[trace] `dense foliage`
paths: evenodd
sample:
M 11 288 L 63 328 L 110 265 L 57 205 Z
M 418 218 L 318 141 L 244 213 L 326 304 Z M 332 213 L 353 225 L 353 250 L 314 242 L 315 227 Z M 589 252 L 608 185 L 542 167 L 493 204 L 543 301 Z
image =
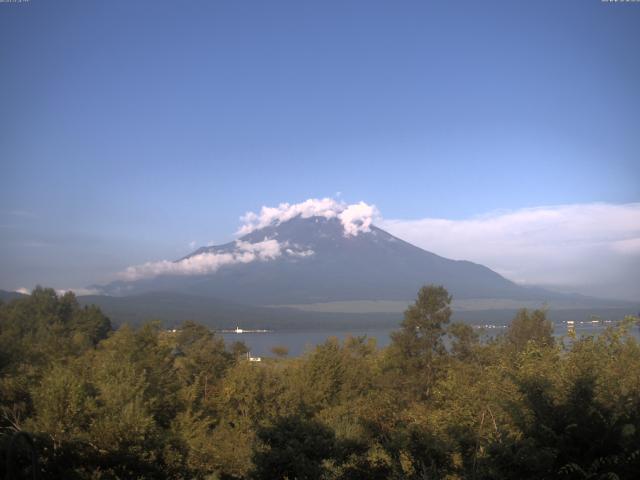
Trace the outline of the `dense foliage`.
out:
M 555 341 L 544 311 L 520 311 L 505 335 L 484 342 L 470 326 L 450 322 L 450 297 L 443 287 L 424 287 L 386 349 L 377 348 L 375 340 L 364 337 L 330 339 L 299 358 L 288 358 L 285 347 L 274 349 L 275 357 L 259 363 L 246 361 L 244 344 L 227 345 L 206 328 L 187 321 L 178 332 L 167 332 L 154 322 L 135 329 L 126 326 L 113 331 L 109 321 L 97 308 L 81 307 L 71 292 L 58 297 L 53 290 L 38 288 L 30 296 L 0 305 L 0 470 L 5 468 L 8 444 L 16 431 L 27 431 L 35 441 L 42 479 L 332 479 L 537 479 L 638 478 L 640 467 L 640 345 L 627 331 L 634 327 L 632 318 L 596 337 Z

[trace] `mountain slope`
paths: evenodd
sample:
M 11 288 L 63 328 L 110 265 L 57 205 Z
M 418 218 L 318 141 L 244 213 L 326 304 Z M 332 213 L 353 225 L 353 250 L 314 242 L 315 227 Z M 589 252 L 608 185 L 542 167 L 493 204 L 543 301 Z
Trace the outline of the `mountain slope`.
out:
M 25 297 L 27 295 L 18 292 L 12 291 L 10 291 L 0 290 L 0 300 L 6 302 L 16 299 Z
M 112 283 L 100 288 L 101 293 L 111 295 L 130 295 L 156 291 L 172 292 L 219 298 L 243 304 L 263 305 L 308 303 L 353 300 L 405 300 L 413 298 L 422 285 L 432 283 L 444 285 L 456 299 L 489 298 L 548 301 L 569 296 L 538 289 L 519 286 L 486 267 L 472 262 L 450 260 L 407 243 L 374 226 L 355 235 L 346 235 L 343 226 L 337 218 L 316 217 L 307 218 L 296 217 L 287 221 L 255 230 L 228 244 L 201 248 L 184 258 L 163 267 L 159 274 Z M 201 264 L 222 261 L 226 261 L 210 272 L 202 272 Z M 270 250 L 274 245 L 277 251 L 259 257 L 250 252 L 268 246 Z

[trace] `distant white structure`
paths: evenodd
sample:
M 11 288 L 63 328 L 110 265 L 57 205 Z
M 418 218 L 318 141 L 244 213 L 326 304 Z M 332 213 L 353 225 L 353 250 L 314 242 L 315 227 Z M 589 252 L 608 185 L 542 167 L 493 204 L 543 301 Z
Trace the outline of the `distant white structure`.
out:
M 273 332 L 272 330 L 262 329 L 245 329 L 241 328 L 237 325 L 235 329 L 223 329 L 218 331 L 221 333 L 233 333 L 237 334 L 250 333 L 269 333 Z
M 261 357 L 254 357 L 250 356 L 250 352 L 247 352 L 247 359 L 251 362 L 261 362 Z
M 575 322 L 576 321 L 570 320 L 566 322 L 567 324 L 567 330 L 568 334 L 575 334 Z

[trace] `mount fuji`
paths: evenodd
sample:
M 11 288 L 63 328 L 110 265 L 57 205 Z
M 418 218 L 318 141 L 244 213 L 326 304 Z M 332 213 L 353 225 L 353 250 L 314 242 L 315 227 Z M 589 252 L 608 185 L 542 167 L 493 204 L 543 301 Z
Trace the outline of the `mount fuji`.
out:
M 466 261 L 450 260 L 412 245 L 371 224 L 352 234 L 340 218 L 317 215 L 306 217 L 298 216 L 254 229 L 234 241 L 223 245 L 203 247 L 177 261 L 149 263 L 127 269 L 123 279 L 97 288 L 101 294 L 116 296 L 137 295 L 152 292 L 170 292 L 223 299 L 242 304 L 259 305 L 283 305 L 362 300 L 410 300 L 423 284 L 443 284 L 456 299 L 499 299 L 547 301 L 567 298 L 567 296 L 537 288 L 520 286 L 482 265 Z

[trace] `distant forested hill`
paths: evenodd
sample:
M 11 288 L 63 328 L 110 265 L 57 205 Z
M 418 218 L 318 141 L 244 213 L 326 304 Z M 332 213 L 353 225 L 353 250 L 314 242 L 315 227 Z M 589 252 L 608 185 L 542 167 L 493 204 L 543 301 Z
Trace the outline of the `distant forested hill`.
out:
M 300 330 L 329 329 L 342 330 L 391 327 L 397 324 L 403 313 L 404 308 L 394 312 L 341 313 L 314 311 L 306 311 L 293 308 L 273 308 L 239 304 L 219 299 L 168 292 L 149 292 L 151 293 L 121 297 L 101 296 L 82 296 L 77 298 L 82 305 L 98 305 L 116 325 L 124 324 L 139 325 L 150 319 L 160 320 L 167 327 L 178 325 L 186 320 L 196 321 L 212 328 L 233 328 L 238 325 L 248 328 L 266 328 L 282 330 Z M 594 315 L 604 319 L 618 320 L 635 313 L 640 309 L 640 305 L 629 305 L 625 307 L 580 307 L 557 309 L 551 308 L 548 313 L 549 319 L 554 322 L 563 322 L 569 320 L 588 320 Z M 502 308 L 453 310 L 453 319 L 472 324 L 505 324 L 516 314 L 518 308 Z

